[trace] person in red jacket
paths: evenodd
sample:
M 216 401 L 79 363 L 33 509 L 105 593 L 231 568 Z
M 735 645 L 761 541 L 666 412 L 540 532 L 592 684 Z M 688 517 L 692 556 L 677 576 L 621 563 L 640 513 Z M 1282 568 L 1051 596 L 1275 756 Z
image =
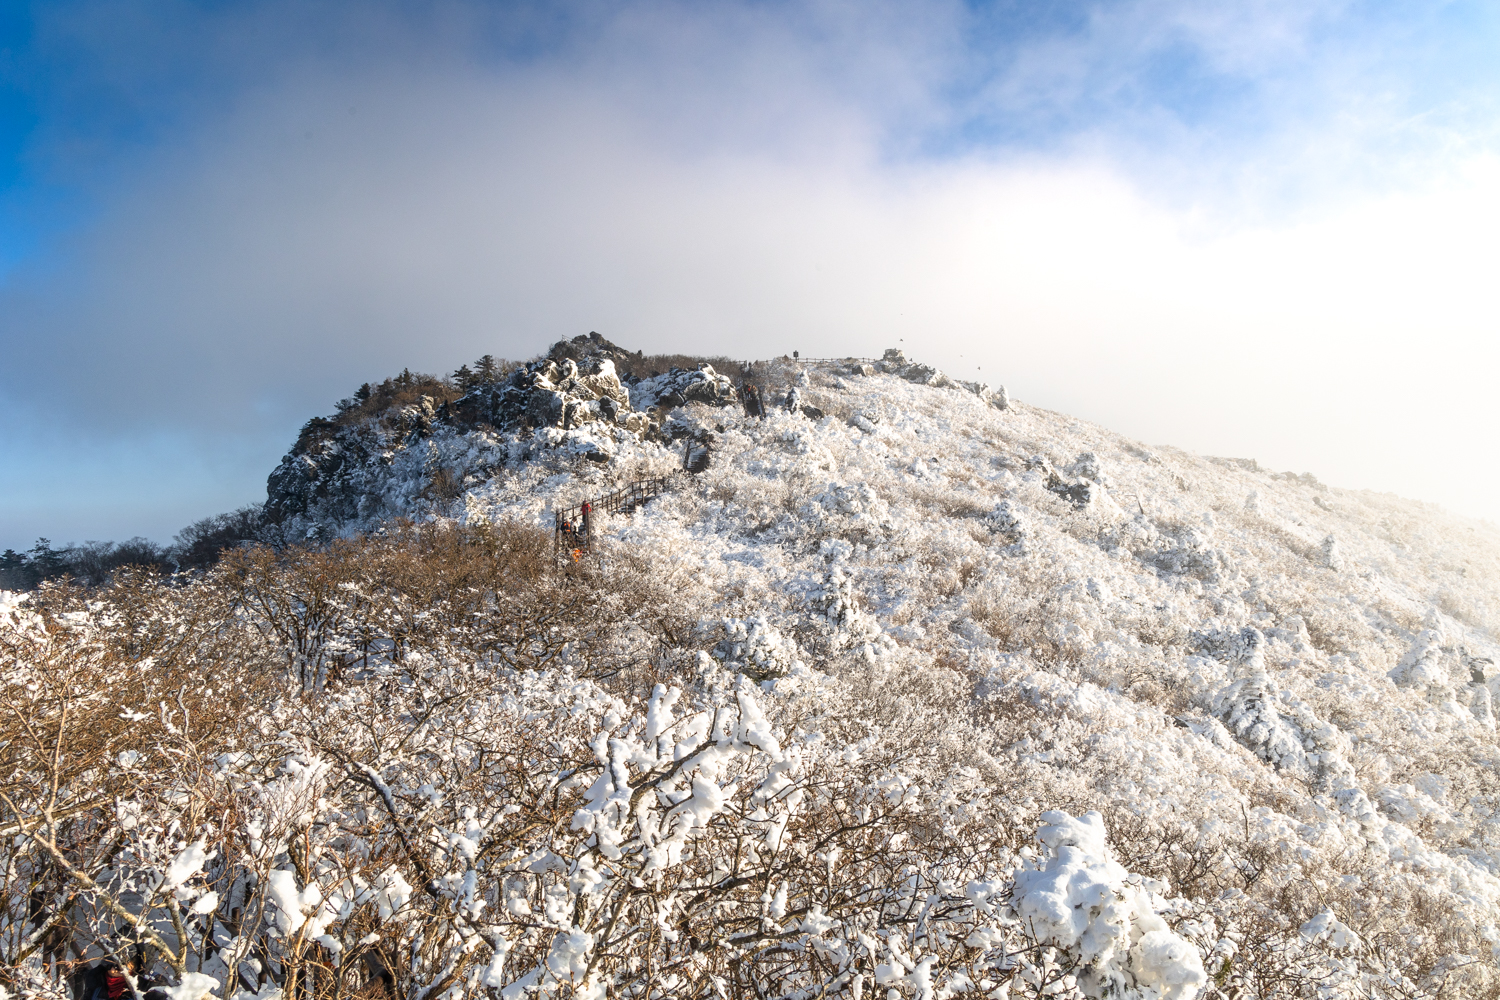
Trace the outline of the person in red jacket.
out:
M 131 1000 L 133 992 L 122 968 L 118 961 L 112 958 L 105 958 L 88 970 L 82 981 L 81 1000 Z
M 112 957 L 105 957 L 92 965 L 78 970 L 71 979 L 70 990 L 73 1000 L 133 1000 L 138 995 L 132 988 L 123 968 L 118 960 Z M 141 988 L 146 988 L 143 982 Z

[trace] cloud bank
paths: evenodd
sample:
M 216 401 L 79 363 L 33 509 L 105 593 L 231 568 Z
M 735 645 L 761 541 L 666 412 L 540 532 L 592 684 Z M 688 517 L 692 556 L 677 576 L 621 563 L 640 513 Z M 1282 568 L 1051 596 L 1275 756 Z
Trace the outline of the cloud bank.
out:
M 36 19 L 22 74 L 36 81 L 41 122 L 28 144 L 34 190 L 69 193 L 74 221 L 4 276 L 0 415 L 8 422 L 0 542 L 169 533 L 187 520 L 253 499 L 300 423 L 361 383 L 404 368 L 445 371 L 482 353 L 529 356 L 556 338 L 596 329 L 631 347 L 750 355 L 874 353 L 896 342 L 951 371 L 1009 385 L 1013 395 L 1153 441 L 1310 471 L 1339 485 L 1393 490 L 1492 518 L 1500 514 L 1486 394 L 1495 359 L 1486 278 L 1500 261 L 1500 163 L 1492 151 L 1491 81 L 1430 18 L 1379 24 L 1343 5 L 1123 5 L 1051 9 L 1044 21 L 1004 8 L 814 4 L 701 6 L 649 3 L 618 6 L 245 6 L 224 13 L 183 5 L 72 5 Z M 1446 52 L 1444 87 L 1422 74 Z M 1401 60 L 1383 55 L 1402 36 Z

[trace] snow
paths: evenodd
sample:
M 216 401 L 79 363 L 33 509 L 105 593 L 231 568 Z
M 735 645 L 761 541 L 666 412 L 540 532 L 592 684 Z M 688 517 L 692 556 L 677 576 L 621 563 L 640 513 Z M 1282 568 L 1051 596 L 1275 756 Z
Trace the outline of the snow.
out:
M 200 1000 L 213 995 L 220 985 L 220 981 L 210 976 L 194 972 L 187 972 L 182 978 L 181 982 L 177 985 L 167 989 L 168 996 L 173 1000 Z
M 216 946 L 277 974 L 293 947 L 315 947 L 354 966 L 374 927 L 412 995 L 449 977 L 453 995 L 646 995 L 626 956 L 649 956 L 657 995 L 709 996 L 740 969 L 766 969 L 765 995 L 1156 997 L 1275 994 L 1273 970 L 1313 996 L 1482 995 L 1500 980 L 1500 790 L 1494 712 L 1500 532 L 1415 503 L 1138 443 L 893 357 L 869 373 L 785 366 L 764 419 L 694 401 L 662 415 L 663 425 L 713 437 L 710 468 L 630 515 L 599 516 L 596 564 L 613 601 L 652 585 L 671 637 L 642 610 L 612 621 L 599 654 L 628 665 L 622 680 L 600 680 L 568 649 L 542 670 L 518 671 L 466 651 L 460 639 L 373 662 L 364 678 L 319 696 L 280 693 L 255 711 L 256 737 L 217 755 L 211 793 L 236 808 L 210 814 L 186 785 L 128 794 L 99 816 L 133 851 L 119 877 L 176 891 L 191 933 L 210 933 L 212 914 L 241 910 L 246 927 Z M 322 539 L 372 528 L 394 510 L 436 523 L 551 525 L 551 512 L 681 464 L 682 445 L 593 419 L 566 430 L 433 432 L 391 443 L 391 462 L 360 470 L 373 501 L 368 517 L 296 522 Z M 16 692 L 37 681 L 54 643 L 24 596 L 0 594 L 0 620 L 39 652 L 7 664 Z M 632 406 L 686 391 L 728 399 L 720 373 L 679 373 L 630 388 Z M 100 765 L 130 789 L 166 754 L 143 744 Z M 84 608 L 49 625 L 60 635 L 109 632 L 110 610 Z M 447 506 L 421 497 L 438 467 L 461 470 L 466 492 Z M 109 717 L 150 727 L 162 706 L 122 696 Z M 824 418 L 779 406 L 787 388 Z M 338 591 L 351 605 L 377 599 L 368 588 Z M 202 973 L 231 983 L 224 959 Z
M 1020 919 L 1029 925 L 1039 940 L 1076 956 L 1086 970 L 1088 988 L 1170 1000 L 1185 1000 L 1194 996 L 1207 979 L 1196 948 L 1172 932 L 1157 914 L 1158 906 L 1144 880 L 1134 877 L 1110 857 L 1102 815 L 1093 810 L 1078 818 L 1056 810 L 1043 813 L 1036 838 L 1047 848 L 1047 860 L 1041 868 L 1016 873 L 1013 905 Z
M 200 840 L 190 845 L 178 854 L 167 869 L 164 889 L 169 891 L 177 888 L 200 872 L 208 857 L 204 842 Z
M 280 935 L 284 938 L 293 935 L 306 923 L 308 913 L 322 903 L 322 895 L 316 885 L 299 890 L 294 871 L 276 870 L 268 874 L 268 897 L 275 906 L 277 911 L 275 918 Z

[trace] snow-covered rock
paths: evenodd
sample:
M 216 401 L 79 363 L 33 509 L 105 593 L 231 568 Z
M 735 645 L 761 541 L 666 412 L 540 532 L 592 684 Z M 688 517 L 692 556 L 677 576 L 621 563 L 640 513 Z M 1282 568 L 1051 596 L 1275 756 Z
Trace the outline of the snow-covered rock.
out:
M 705 364 L 696 370 L 684 370 L 675 368 L 661 375 L 641 380 L 632 387 L 632 396 L 638 409 L 657 408 L 668 409 L 695 402 L 713 406 L 728 406 L 738 401 L 734 383 L 728 376 L 717 373 L 711 365 Z

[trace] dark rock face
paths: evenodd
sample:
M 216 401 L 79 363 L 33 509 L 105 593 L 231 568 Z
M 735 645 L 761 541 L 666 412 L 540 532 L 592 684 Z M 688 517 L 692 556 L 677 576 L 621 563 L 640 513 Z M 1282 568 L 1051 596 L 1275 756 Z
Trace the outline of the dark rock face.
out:
M 369 464 L 375 458 L 351 429 L 343 427 L 335 437 L 319 441 L 302 451 L 295 450 L 284 457 L 268 478 L 265 517 L 269 523 L 279 523 L 290 515 L 304 513 L 316 506 L 334 517 L 347 519 L 359 516 Z
M 343 521 L 368 515 L 379 502 L 377 484 L 382 469 L 390 464 L 394 449 L 419 442 L 444 422 L 444 407 L 436 407 L 432 398 L 423 395 L 418 403 L 396 409 L 374 425 L 368 423 L 343 425 L 326 418 L 316 418 L 305 425 L 294 448 L 286 455 L 267 479 L 266 522 L 280 525 L 288 516 L 316 511 L 322 517 Z

